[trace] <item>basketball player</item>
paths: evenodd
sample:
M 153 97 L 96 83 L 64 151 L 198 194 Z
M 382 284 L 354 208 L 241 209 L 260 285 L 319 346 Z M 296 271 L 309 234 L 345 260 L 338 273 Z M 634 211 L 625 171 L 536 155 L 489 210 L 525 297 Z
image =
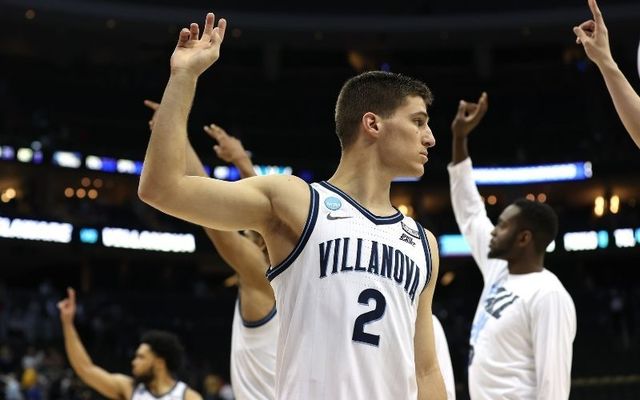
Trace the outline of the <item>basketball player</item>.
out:
M 487 94 L 483 93 L 478 103 L 460 102 L 457 114 L 452 124 L 453 138 L 452 162 L 449 166 L 452 204 L 457 223 L 469 246 L 484 280 L 484 286 L 474 319 L 470 338 L 469 373 L 469 391 L 472 399 L 568 399 L 570 390 L 570 376 L 572 357 L 572 345 L 576 331 L 576 314 L 572 299 L 556 276 L 544 267 L 545 250 L 557 234 L 557 216 L 549 205 L 526 200 L 519 200 L 507 207 L 501 214 L 495 227 L 490 221 L 472 176 L 472 165 L 467 146 L 467 137 L 480 122 L 489 106 Z
M 218 59 L 227 21 L 221 19 L 214 28 L 214 15 L 208 13 L 202 38 L 197 23 L 181 31 L 177 46 L 171 58 L 171 72 L 149 143 L 138 193 L 145 202 L 166 213 L 200 225 L 222 230 L 248 229 L 259 232 L 266 241 L 271 264 L 267 274 L 275 293 L 280 321 L 276 367 L 276 398 L 281 399 L 427 399 L 444 399 L 446 395 L 434 348 L 431 304 L 438 268 L 437 245 L 434 236 L 390 205 L 390 182 L 397 176 L 420 176 L 424 171 L 428 148 L 436 144 L 428 124 L 427 106 L 432 98 L 428 88 L 420 82 L 399 75 L 383 72 L 365 73 L 349 80 L 341 91 L 336 109 L 337 132 L 342 144 L 342 156 L 337 171 L 329 181 L 310 186 L 295 176 L 264 176 L 229 182 L 186 175 L 187 120 L 198 77 Z
M 447 339 L 443 328 L 437 317 L 433 314 L 433 321 L 434 337 L 438 361 L 446 390 L 447 400 L 455 400 L 456 396 L 455 383 L 453 371 Z
M 93 364 L 82 343 L 73 323 L 76 310 L 76 297 L 74 289 L 68 288 L 68 297 L 58 303 L 63 331 L 66 351 L 70 363 L 73 369 L 83 382 L 108 399 L 137 400 L 202 400 L 201 396 L 184 383 L 175 379 L 172 374 L 179 368 L 182 358 L 183 349 L 177 338 L 171 333 L 159 331 L 149 331 L 142 336 L 141 342 L 132 361 L 132 377 L 120 374 L 110 373 L 100 367 Z
M 235 398 L 239 400 L 274 400 L 275 371 L 278 324 L 274 294 L 265 275 L 269 263 L 262 238 L 257 233 L 247 232 L 246 236 L 237 232 L 225 231 L 203 228 L 223 259 L 237 273 L 239 290 L 232 327 L 231 366 L 231 382 Z M 241 142 L 228 134 L 218 126 L 212 124 L 204 127 L 205 132 L 218 142 L 213 148 L 219 158 L 236 166 L 240 172 L 241 179 L 256 175 L 251 161 Z M 187 143 L 187 175 L 207 177 L 202 163 L 190 143 Z M 153 129 L 156 114 L 159 104 L 145 99 L 145 105 L 155 111 L 148 125 Z
M 582 44 L 588 57 L 597 65 L 604 79 L 618 114 L 623 124 L 638 147 L 640 147 L 640 98 L 619 68 L 612 56 L 609 44 L 608 32 L 601 12 L 595 0 L 587 0 L 594 18 L 585 22 L 573 28 L 577 43 Z

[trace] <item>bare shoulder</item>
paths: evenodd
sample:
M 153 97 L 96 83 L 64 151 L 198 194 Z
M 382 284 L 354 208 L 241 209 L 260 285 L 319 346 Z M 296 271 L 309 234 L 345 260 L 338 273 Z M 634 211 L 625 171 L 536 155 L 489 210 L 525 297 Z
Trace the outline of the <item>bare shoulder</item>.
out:
M 296 230 L 298 225 L 303 226 L 307 216 L 311 197 L 311 193 L 309 184 L 300 178 L 292 175 L 274 175 L 272 176 L 265 176 L 261 183 L 270 198 L 273 211 L 280 221 Z
M 202 396 L 197 392 L 189 387 L 189 388 L 186 389 L 185 396 L 185 400 L 202 400 Z
M 265 191 L 269 193 L 273 196 L 284 195 L 294 196 L 303 194 L 304 195 L 308 194 L 309 190 L 309 185 L 305 181 L 298 177 L 291 175 L 266 175 L 268 176 L 263 176 L 248 178 L 247 180 L 256 179 L 254 180 L 259 181 L 259 185 L 263 187 Z

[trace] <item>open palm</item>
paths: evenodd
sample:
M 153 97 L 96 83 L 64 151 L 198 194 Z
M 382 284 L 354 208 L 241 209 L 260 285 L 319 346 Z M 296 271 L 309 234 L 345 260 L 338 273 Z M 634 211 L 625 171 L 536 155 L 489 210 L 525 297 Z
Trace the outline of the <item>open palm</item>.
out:
M 199 76 L 219 58 L 221 44 L 224 38 L 227 23 L 225 19 L 220 19 L 217 26 L 214 28 L 214 23 L 215 17 L 213 13 L 207 13 L 203 34 L 201 38 L 199 27 L 197 23 L 191 23 L 190 28 L 183 28 L 180 33 L 178 42 L 170 61 L 171 68 L 173 72 L 184 71 Z

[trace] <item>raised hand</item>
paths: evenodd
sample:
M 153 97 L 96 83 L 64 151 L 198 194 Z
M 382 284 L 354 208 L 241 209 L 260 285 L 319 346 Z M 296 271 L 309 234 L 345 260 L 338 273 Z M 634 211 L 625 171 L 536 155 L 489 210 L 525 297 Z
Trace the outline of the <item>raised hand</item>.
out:
M 153 129 L 155 123 L 157 111 L 160 106 L 160 104 L 153 101 L 146 99 L 148 100 L 144 100 L 144 105 L 153 110 L 153 113 L 151 118 L 148 122 L 148 123 L 150 130 L 154 130 Z
M 225 130 L 215 124 L 211 124 L 204 127 L 204 131 L 218 143 L 212 147 L 219 158 L 226 162 L 237 164 L 241 160 L 249 157 L 240 140 L 227 134 Z
M 576 44 L 582 44 L 588 57 L 599 66 L 607 62 L 612 61 L 612 57 L 609 44 L 608 31 L 604 22 L 602 14 L 595 0 L 587 0 L 592 13 L 593 19 L 585 21 L 578 26 L 573 27 L 573 31 L 576 36 Z
M 486 92 L 483 92 L 477 103 L 473 103 L 462 100 L 460 101 L 457 113 L 452 123 L 451 128 L 454 136 L 459 137 L 467 137 L 477 126 L 483 118 L 488 109 L 488 96 Z
M 199 76 L 219 58 L 220 52 L 220 47 L 224 37 L 227 24 L 225 19 L 220 19 L 217 26 L 214 28 L 214 23 L 215 17 L 213 13 L 207 13 L 203 34 L 201 38 L 198 23 L 191 23 L 190 28 L 183 28 L 180 33 L 177 45 L 171 57 L 170 65 L 172 73 L 185 72 L 195 76 Z
M 67 295 L 68 297 L 58 302 L 57 306 L 60 312 L 60 318 L 63 323 L 73 323 L 76 311 L 76 296 L 74 288 L 67 288 Z

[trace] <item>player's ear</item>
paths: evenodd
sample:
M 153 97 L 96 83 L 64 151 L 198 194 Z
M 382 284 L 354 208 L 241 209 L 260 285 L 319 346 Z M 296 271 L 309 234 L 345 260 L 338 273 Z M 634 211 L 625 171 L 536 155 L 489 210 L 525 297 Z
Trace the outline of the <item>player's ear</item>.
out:
M 380 120 L 379 116 L 371 112 L 367 112 L 362 116 L 361 124 L 365 132 L 369 137 L 377 139 L 380 134 Z

